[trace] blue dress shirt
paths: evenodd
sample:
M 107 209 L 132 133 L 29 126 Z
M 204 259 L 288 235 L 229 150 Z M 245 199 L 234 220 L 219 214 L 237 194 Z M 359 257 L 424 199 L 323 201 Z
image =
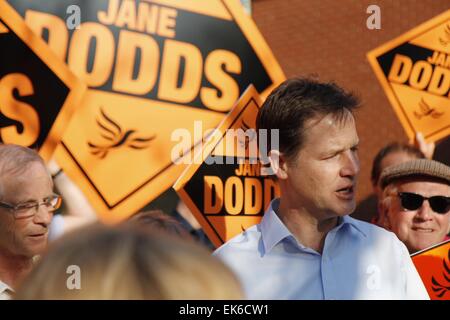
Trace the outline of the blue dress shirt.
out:
M 214 254 L 224 261 L 238 276 L 248 299 L 429 299 L 427 292 L 413 264 L 405 245 L 392 233 L 374 225 L 354 219 L 348 216 L 340 218 L 338 225 L 326 235 L 322 254 L 299 243 L 275 213 L 278 207 L 279 199 L 274 199 L 259 224 L 254 226 L 232 239 L 216 250 Z

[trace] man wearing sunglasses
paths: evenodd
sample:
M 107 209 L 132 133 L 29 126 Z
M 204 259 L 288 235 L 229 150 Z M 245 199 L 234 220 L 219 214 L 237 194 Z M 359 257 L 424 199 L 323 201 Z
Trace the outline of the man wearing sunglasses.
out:
M 444 241 L 450 229 L 450 167 L 436 161 L 424 159 L 418 159 L 389 167 L 384 170 L 381 176 L 381 183 L 383 190 L 383 197 L 380 214 L 383 215 L 383 226 L 387 229 L 393 231 L 401 241 L 405 243 L 410 254 Z
M 53 183 L 43 160 L 35 151 L 25 147 L 14 145 L 2 144 L 0 148 L 0 300 L 10 298 L 13 290 L 24 276 L 30 271 L 33 265 L 33 257 L 43 252 L 47 246 L 49 226 L 52 220 L 53 212 L 61 205 L 61 197 L 53 193 Z

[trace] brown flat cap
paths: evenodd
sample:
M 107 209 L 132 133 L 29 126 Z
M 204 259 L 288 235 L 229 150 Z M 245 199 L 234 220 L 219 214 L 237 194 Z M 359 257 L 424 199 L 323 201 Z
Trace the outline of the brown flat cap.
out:
M 411 161 L 406 162 L 396 165 L 390 166 L 384 169 L 381 175 L 380 179 L 382 188 L 386 186 L 391 182 L 400 178 L 415 176 L 421 176 L 437 178 L 446 181 L 450 186 L 450 167 L 442 163 L 433 160 L 425 159 L 419 159 Z

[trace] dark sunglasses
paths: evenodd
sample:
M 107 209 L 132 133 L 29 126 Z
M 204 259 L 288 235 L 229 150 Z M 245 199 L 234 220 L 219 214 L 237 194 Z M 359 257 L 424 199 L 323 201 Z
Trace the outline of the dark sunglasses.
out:
M 399 192 L 398 195 L 401 200 L 401 204 L 404 209 L 411 210 L 416 210 L 420 208 L 425 200 L 428 200 L 429 204 L 433 211 L 439 214 L 446 214 L 450 209 L 450 197 L 442 196 L 433 196 L 428 198 L 418 194 L 406 192 Z

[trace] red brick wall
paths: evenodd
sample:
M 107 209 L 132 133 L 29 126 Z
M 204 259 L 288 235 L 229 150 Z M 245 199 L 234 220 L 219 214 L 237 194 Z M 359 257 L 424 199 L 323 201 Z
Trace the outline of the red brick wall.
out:
M 388 143 L 396 140 L 406 142 L 407 138 L 366 58 L 367 52 L 394 38 L 450 8 L 449 0 L 388 0 L 384 1 L 328 0 L 252 0 L 253 18 L 278 60 L 287 77 L 317 74 L 321 80 L 334 80 L 340 85 L 357 93 L 362 98 L 363 106 L 356 114 L 357 124 L 361 142 L 360 148 L 361 170 L 358 201 L 366 197 L 371 193 L 370 178 L 370 171 L 372 159 L 379 149 Z M 370 30 L 366 28 L 367 8 L 371 3 L 381 7 L 381 30 Z

